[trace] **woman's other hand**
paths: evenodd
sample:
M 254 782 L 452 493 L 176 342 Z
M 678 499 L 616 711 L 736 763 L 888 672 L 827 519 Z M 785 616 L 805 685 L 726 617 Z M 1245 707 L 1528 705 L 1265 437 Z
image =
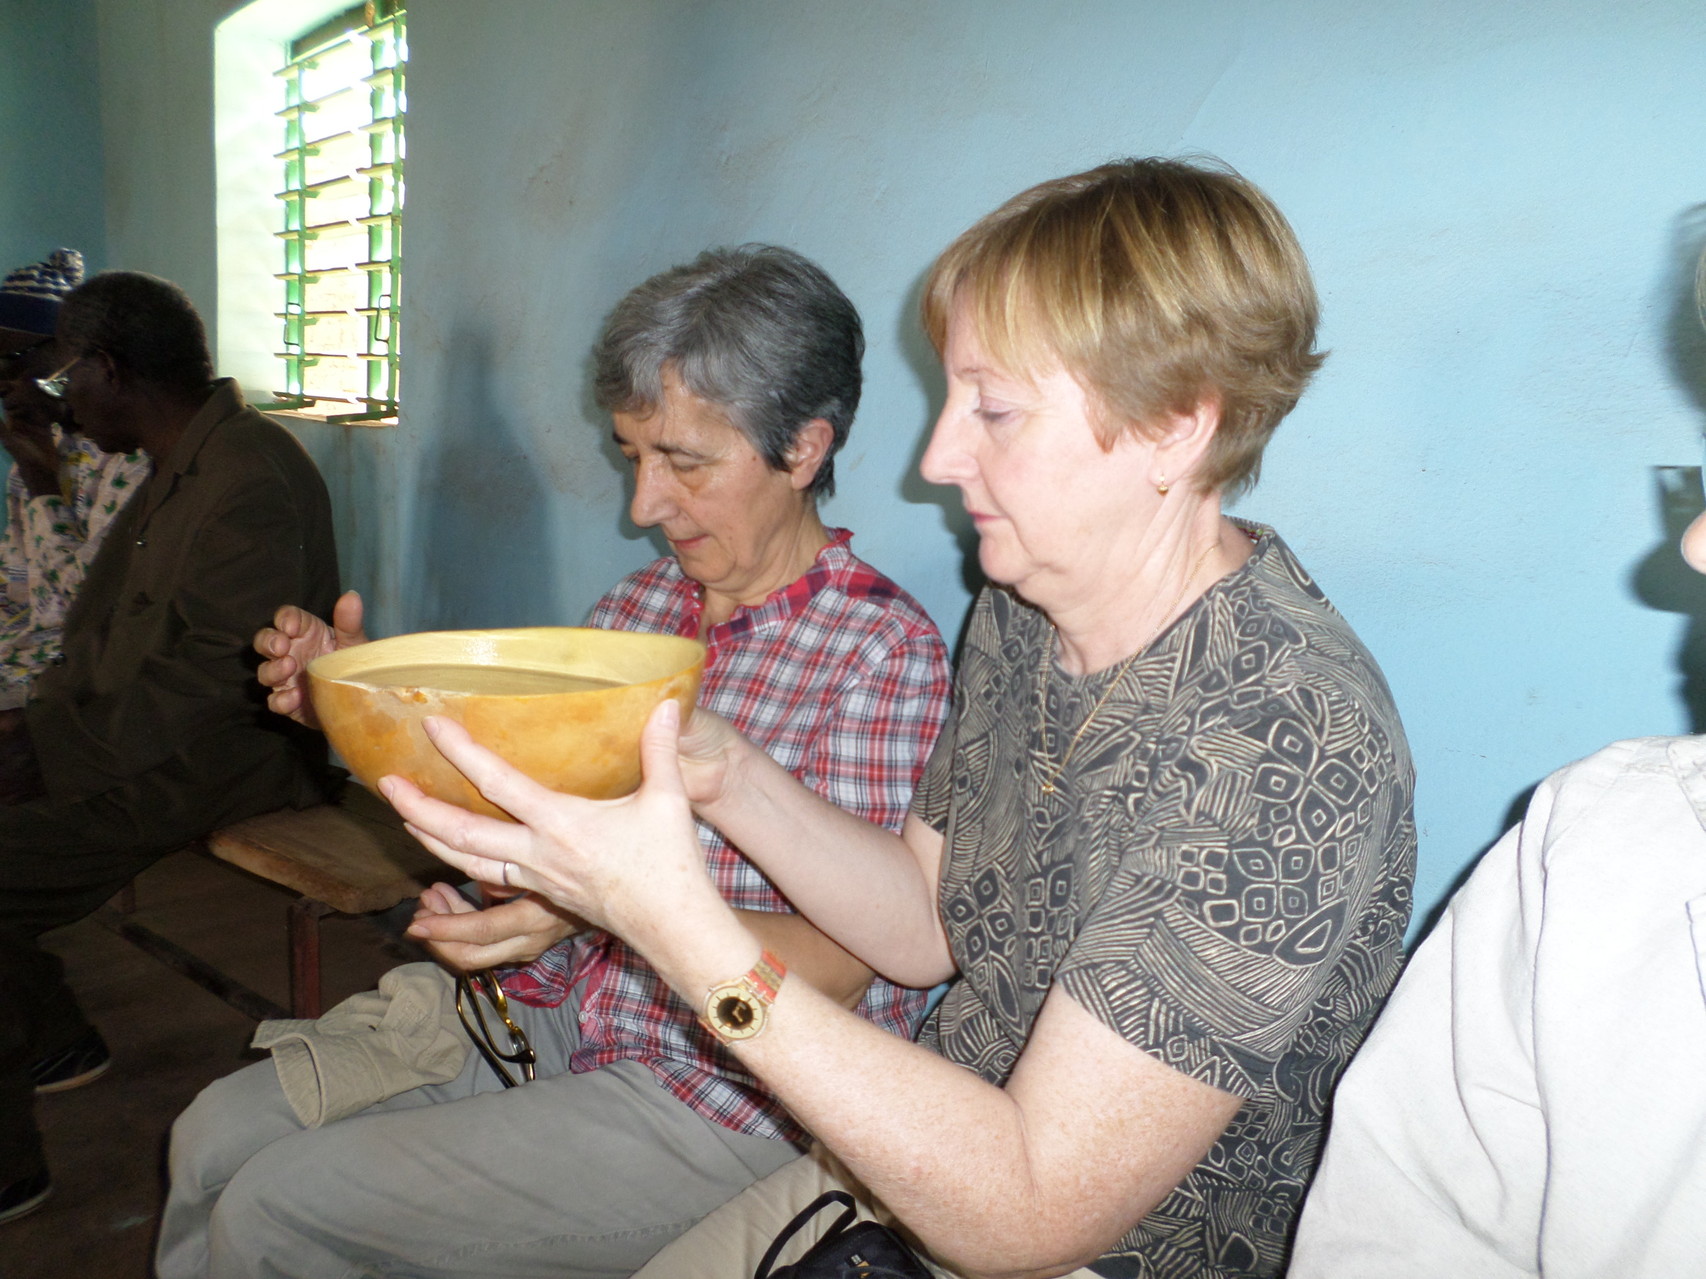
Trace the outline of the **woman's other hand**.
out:
M 426 731 L 442 754 L 491 802 L 517 819 L 514 823 L 482 816 L 431 798 L 400 776 L 383 777 L 378 786 L 429 851 L 476 880 L 540 894 L 571 914 L 617 934 L 644 952 L 649 934 L 665 930 L 710 902 L 722 906 L 704 866 L 678 762 L 679 706 L 668 699 L 653 712 L 641 737 L 644 783 L 634 794 L 614 801 L 593 801 L 552 792 L 473 741 L 458 723 L 438 717 L 425 719 Z
M 354 590 L 345 592 L 335 603 L 330 624 L 294 604 L 281 607 L 275 615 L 273 626 L 257 632 L 252 646 L 265 660 L 256 671 L 259 682 L 268 689 L 268 708 L 314 729 L 321 727 L 307 696 L 304 675 L 308 663 L 320 656 L 369 641 L 363 630 L 363 603 Z
M 424 944 L 439 962 L 456 971 L 469 973 L 500 965 L 529 964 L 559 942 L 585 927 L 585 923 L 536 895 L 525 893 L 478 908 L 451 885 L 436 883 L 421 893 L 420 906 L 406 934 Z

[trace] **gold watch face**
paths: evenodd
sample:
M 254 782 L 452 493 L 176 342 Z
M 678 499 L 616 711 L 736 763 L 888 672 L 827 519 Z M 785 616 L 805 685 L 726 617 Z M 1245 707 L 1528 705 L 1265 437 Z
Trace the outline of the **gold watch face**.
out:
M 767 1013 L 766 1005 L 743 985 L 733 984 L 712 989 L 707 1001 L 706 1018 L 714 1032 L 724 1039 L 735 1040 L 750 1038 L 763 1029 Z

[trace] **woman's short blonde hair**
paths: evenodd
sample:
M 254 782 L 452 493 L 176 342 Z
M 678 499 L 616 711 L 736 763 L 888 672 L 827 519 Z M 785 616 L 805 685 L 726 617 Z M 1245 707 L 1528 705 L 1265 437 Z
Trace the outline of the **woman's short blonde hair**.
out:
M 938 258 L 924 283 L 922 321 L 939 354 L 944 350 L 951 310 L 964 299 L 983 347 L 1004 367 L 1027 377 L 1061 366 L 1089 392 L 1105 449 L 1125 430 L 1141 431 L 1167 413 L 1188 413 L 1205 400 L 1220 406 L 1219 427 L 1194 481 L 1201 490 L 1237 491 L 1257 479 L 1263 448 L 1325 357 L 1314 350 L 1319 305 L 1305 257 L 1287 221 L 1260 189 L 1220 163 L 1148 158 L 1121 160 L 1025 190 L 966 231 Z

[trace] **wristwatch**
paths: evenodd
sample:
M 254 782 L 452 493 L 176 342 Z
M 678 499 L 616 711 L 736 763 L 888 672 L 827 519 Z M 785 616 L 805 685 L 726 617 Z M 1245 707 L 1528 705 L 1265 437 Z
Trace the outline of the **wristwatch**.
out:
M 753 968 L 738 978 L 712 986 L 706 997 L 702 1021 L 721 1041 L 728 1042 L 750 1039 L 761 1033 L 767 1023 L 769 1007 L 776 997 L 787 970 L 785 964 L 770 951 L 764 950 Z

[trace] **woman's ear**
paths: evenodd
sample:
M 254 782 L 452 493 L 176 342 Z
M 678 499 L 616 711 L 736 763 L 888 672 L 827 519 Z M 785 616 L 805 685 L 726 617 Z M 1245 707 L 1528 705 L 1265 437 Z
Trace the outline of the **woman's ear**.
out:
M 803 491 L 811 486 L 828 455 L 834 438 L 833 428 L 826 419 L 816 418 L 806 423 L 797 433 L 786 455 L 787 468 L 795 491 Z
M 1158 424 L 1159 433 L 1151 437 L 1155 443 L 1154 465 L 1158 472 L 1176 483 L 1194 476 L 1207 452 L 1220 425 L 1222 406 L 1218 397 L 1204 397 L 1188 412 L 1176 412 L 1165 415 Z

